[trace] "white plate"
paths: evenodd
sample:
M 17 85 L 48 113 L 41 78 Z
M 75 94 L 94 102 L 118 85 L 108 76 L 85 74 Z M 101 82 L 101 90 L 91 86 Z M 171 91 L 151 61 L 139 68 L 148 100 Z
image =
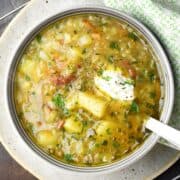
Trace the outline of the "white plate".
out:
M 0 136 L 2 144 L 4 145 L 6 149 L 16 161 L 29 171 L 35 176 L 40 179 L 50 179 L 57 180 L 55 179 L 68 180 L 85 180 L 83 179 L 90 180 L 90 179 L 97 180 L 108 180 L 131 179 L 136 180 L 147 179 L 151 179 L 155 177 L 164 171 L 169 167 L 180 157 L 180 153 L 174 150 L 169 148 L 162 145 L 157 144 L 150 153 L 140 160 L 126 169 L 109 174 L 96 176 L 89 175 L 84 178 L 84 175 L 80 174 L 75 174 L 71 172 L 61 169 L 51 164 L 40 157 L 24 142 L 18 133 L 12 121 L 7 108 L 5 105 L 5 98 L 6 100 L 5 92 L 7 68 L 9 64 L 11 58 L 12 59 L 14 53 L 15 53 L 18 46 L 22 41 L 25 35 L 31 31 L 35 26 L 47 18 L 56 14 L 63 10 L 68 9 L 76 5 L 83 5 L 91 3 L 96 4 L 102 5 L 102 0 L 93 0 L 89 1 L 81 0 L 34 0 L 29 3 L 27 7 L 25 8 L 15 17 L 6 30 L 0 40 L 0 81 L 1 93 L 2 95 L 0 99 Z

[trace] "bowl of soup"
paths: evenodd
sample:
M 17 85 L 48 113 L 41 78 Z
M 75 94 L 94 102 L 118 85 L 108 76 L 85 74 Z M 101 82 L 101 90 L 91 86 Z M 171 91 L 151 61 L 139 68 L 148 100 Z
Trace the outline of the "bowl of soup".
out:
M 7 88 L 8 96 L 8 102 L 14 124 L 24 140 L 38 155 L 61 168 L 79 172 L 92 172 L 92 173 L 125 168 L 144 155 L 157 143 L 158 137 L 154 134 L 144 129 L 144 124 L 147 116 L 151 116 L 166 123 L 168 122 L 171 112 L 173 104 L 173 80 L 169 64 L 166 55 L 158 42 L 152 33 L 144 26 L 136 20 L 125 14 L 111 9 L 105 8 L 86 7 L 63 12 L 54 17 L 48 19 L 37 27 L 26 37 L 17 51 L 9 70 L 9 80 Z M 119 89 L 113 88 L 112 80 L 119 85 Z

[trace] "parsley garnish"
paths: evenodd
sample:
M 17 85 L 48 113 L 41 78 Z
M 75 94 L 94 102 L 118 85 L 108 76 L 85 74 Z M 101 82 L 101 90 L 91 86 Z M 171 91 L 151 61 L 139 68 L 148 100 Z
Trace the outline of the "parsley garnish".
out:
M 99 76 L 103 74 L 103 69 L 101 67 L 97 72 L 97 73 Z
M 108 81 L 112 78 L 109 76 L 103 76 L 102 78 L 107 81 Z
M 69 162 L 73 161 L 73 157 L 72 154 L 64 154 L 64 159 L 68 162 Z
M 106 132 L 109 136 L 111 133 L 110 128 L 108 128 L 107 130 L 106 128 Z
M 108 143 L 107 139 L 106 141 L 105 139 L 102 143 L 102 145 L 106 146 Z
M 85 121 L 82 121 L 83 126 L 86 127 L 88 124 L 88 122 L 84 120 Z
M 42 38 L 42 37 L 39 33 L 36 37 L 37 42 L 40 43 Z
M 65 102 L 64 99 L 61 94 L 56 94 L 53 98 L 52 100 L 57 107 L 61 108 L 63 112 L 65 115 L 69 115 L 69 111 L 68 110 L 65 106 Z
M 112 143 L 113 147 L 118 148 L 119 148 L 120 144 L 116 141 L 113 141 Z
M 82 54 L 84 54 L 88 51 L 87 50 L 85 47 L 82 52 Z
M 128 37 L 134 40 L 135 41 L 139 40 L 138 36 L 133 32 L 129 32 Z
M 129 79 L 129 80 L 124 81 L 125 84 L 134 85 L 135 84 L 134 80 Z
M 119 50 L 119 47 L 118 42 L 114 41 L 111 42 L 109 47 L 112 49 L 116 49 Z
M 109 56 L 108 57 L 108 61 L 111 63 L 115 62 L 114 61 L 114 57 L 111 55 Z
M 30 81 L 32 79 L 27 75 L 25 75 L 25 79 L 26 81 Z
M 134 100 L 131 105 L 130 110 L 131 112 L 135 112 L 138 113 L 139 111 L 139 106 L 138 105 Z
M 149 95 L 152 99 L 156 97 L 156 93 L 154 92 L 150 92 Z
M 155 79 L 155 74 L 152 72 L 150 72 L 149 75 L 149 79 L 152 83 Z

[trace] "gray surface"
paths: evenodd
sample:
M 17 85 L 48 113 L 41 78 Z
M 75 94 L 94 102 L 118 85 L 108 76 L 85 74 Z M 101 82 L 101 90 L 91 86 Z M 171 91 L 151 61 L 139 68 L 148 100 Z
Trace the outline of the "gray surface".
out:
M 7 13 L 13 10 L 18 7 L 24 3 L 30 1 L 28 0 L 0 0 L 0 17 L 4 16 Z M 0 22 L 0 34 L 1 34 L 6 26 L 10 21 L 16 13 L 14 13 L 14 14 L 6 18 L 1 21 Z

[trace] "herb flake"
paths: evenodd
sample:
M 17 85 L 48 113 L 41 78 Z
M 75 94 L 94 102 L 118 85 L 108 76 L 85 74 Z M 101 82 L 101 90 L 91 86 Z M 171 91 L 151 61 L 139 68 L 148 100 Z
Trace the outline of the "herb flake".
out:
M 107 81 L 111 80 L 111 77 L 109 76 L 103 76 L 102 78 Z
M 39 33 L 36 37 L 37 42 L 40 43 L 41 43 L 42 37 Z
M 64 160 L 66 160 L 68 162 L 72 162 L 73 160 L 73 158 L 72 154 L 64 154 Z
M 69 115 L 69 111 L 68 110 L 65 106 L 65 101 L 61 94 L 56 94 L 53 98 L 52 100 L 56 106 L 60 108 L 61 110 L 62 108 L 62 110 L 65 115 Z
M 138 113 L 139 111 L 139 106 L 138 105 L 134 100 L 131 105 L 130 110 L 132 112 Z
M 110 41 L 110 46 L 108 46 L 112 49 L 120 50 L 119 49 L 119 47 L 118 42 L 114 41 L 112 41 L 111 43 Z
M 139 40 L 138 36 L 133 32 L 129 32 L 128 35 L 128 37 L 134 40 L 135 41 Z
M 108 57 L 108 61 L 111 63 L 115 62 L 114 61 L 114 57 L 111 55 L 109 56 Z
M 120 147 L 120 145 L 117 141 L 113 141 L 112 143 L 113 147 L 118 148 Z

